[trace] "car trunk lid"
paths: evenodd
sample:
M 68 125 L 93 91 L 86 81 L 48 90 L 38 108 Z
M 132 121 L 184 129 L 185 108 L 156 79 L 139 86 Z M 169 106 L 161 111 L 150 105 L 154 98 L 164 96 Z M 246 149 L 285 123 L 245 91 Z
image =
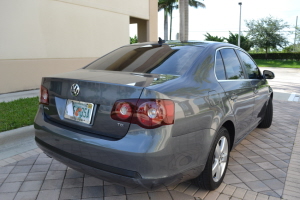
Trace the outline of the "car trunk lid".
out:
M 47 77 L 43 78 L 42 85 L 48 89 L 49 97 L 49 105 L 44 105 L 45 120 L 52 123 L 86 134 L 92 134 L 95 136 L 105 136 L 110 138 L 119 139 L 126 135 L 130 124 L 129 122 L 120 122 L 112 119 L 110 116 L 112 108 L 115 102 L 120 99 L 134 99 L 138 100 L 143 90 L 143 88 L 155 83 L 159 79 L 160 75 L 154 74 L 149 74 L 122 72 L 95 70 L 86 70 L 83 69 L 58 75 L 54 77 Z M 80 122 L 74 120 L 66 115 L 67 108 L 75 105 L 75 103 L 78 109 L 78 104 L 86 104 L 91 107 L 90 112 L 91 116 L 90 121 Z M 71 93 L 71 87 L 75 84 L 79 85 L 79 92 L 77 96 Z M 70 107 L 68 111 L 73 110 Z M 165 81 L 160 81 L 161 83 Z

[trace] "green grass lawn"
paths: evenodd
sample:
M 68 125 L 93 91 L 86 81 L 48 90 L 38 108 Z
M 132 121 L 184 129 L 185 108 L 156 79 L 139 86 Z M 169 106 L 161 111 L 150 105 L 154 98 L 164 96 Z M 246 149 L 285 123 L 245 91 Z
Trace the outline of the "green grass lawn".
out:
M 26 98 L 13 101 L 9 102 L 1 102 L 0 105 L 0 132 L 1 132 L 26 126 L 31 125 L 33 124 L 35 115 L 36 115 L 39 103 L 38 101 L 38 97 L 35 97 L 31 98 Z
M 255 61 L 259 67 L 273 67 L 290 68 L 300 68 L 300 61 L 289 61 L 273 60 L 267 60 L 259 59 L 255 59 Z

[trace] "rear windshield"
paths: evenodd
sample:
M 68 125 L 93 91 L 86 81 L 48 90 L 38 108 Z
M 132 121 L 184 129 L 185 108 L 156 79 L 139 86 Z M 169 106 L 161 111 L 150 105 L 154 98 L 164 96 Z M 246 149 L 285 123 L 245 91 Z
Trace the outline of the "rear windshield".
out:
M 159 74 L 164 74 L 181 75 L 187 71 L 193 64 L 202 52 L 204 48 L 199 46 L 183 46 L 171 47 L 168 45 L 145 45 L 143 46 L 134 45 L 122 47 L 100 58 L 86 67 L 84 69 L 95 70 L 122 71 L 127 72 L 148 73 Z

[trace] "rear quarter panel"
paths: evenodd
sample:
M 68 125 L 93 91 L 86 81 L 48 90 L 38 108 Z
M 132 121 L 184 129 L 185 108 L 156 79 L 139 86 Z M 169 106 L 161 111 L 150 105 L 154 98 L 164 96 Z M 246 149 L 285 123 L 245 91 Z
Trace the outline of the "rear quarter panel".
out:
M 214 73 L 215 53 L 215 46 L 209 46 L 204 49 L 199 58 L 194 64 L 191 69 L 179 78 L 165 82 L 162 84 L 149 86 L 144 89 L 140 98 L 153 98 L 172 99 L 175 103 L 175 121 L 172 130 L 172 136 L 174 137 L 199 131 L 199 130 L 208 129 L 218 130 L 223 122 L 228 118 L 233 119 L 231 115 L 231 108 L 224 91 L 217 81 Z

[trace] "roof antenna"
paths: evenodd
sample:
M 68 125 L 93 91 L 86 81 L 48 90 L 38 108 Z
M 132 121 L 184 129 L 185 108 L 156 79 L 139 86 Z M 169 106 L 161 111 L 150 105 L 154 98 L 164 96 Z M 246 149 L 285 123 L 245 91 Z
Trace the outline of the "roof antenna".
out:
M 159 36 L 159 40 L 158 42 L 161 46 L 164 42 L 165 44 L 165 40 L 162 40 Z

